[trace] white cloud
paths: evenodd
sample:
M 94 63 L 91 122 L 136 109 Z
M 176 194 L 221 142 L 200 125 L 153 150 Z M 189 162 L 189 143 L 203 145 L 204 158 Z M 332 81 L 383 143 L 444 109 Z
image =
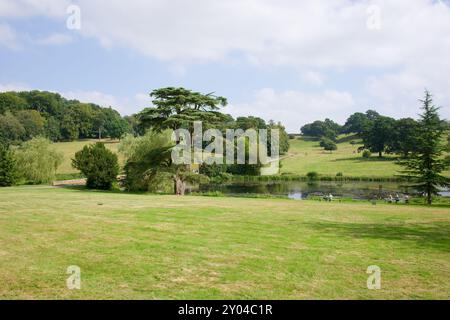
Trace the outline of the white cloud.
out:
M 9 25 L 4 23 L 0 23 L 0 47 L 3 46 L 10 49 L 17 49 L 19 46 L 17 41 L 17 37 L 16 33 Z
M 311 71 L 309 71 L 301 74 L 301 78 L 305 83 L 316 86 L 321 86 L 323 85 L 325 80 L 325 76 L 322 74 L 317 72 Z
M 299 128 L 306 123 L 319 119 L 331 118 L 335 121 L 345 121 L 347 113 L 353 111 L 356 105 L 351 93 L 332 90 L 327 90 L 316 93 L 312 93 L 292 90 L 281 91 L 277 91 L 271 88 L 265 88 L 260 90 L 255 91 L 253 95 L 253 101 L 247 103 L 233 104 L 226 107 L 225 112 L 229 113 L 236 117 L 252 115 L 261 117 L 267 120 L 281 121 L 286 127 L 289 132 L 299 132 Z
M 0 3 L 0 17 L 17 18 L 30 17 L 28 16 L 40 15 L 54 17 L 63 17 L 66 13 L 66 9 L 71 2 L 67 0 L 2 0 Z
M 73 39 L 72 37 L 68 35 L 60 33 L 55 33 L 48 36 L 41 38 L 40 38 L 35 41 L 37 44 L 44 45 L 62 45 L 70 43 L 74 40 Z
M 377 75 L 368 77 L 364 93 L 368 96 L 355 102 L 350 93 L 324 89 L 318 93 L 310 93 L 299 91 L 272 91 L 265 89 L 260 91 L 261 97 L 255 96 L 254 102 L 234 105 L 244 107 L 266 118 L 271 117 L 288 122 L 290 129 L 297 129 L 304 120 L 325 115 L 335 118 L 347 116 L 352 110 L 344 110 L 336 116 L 320 110 L 336 110 L 344 106 L 351 109 L 357 102 L 360 107 L 371 106 L 396 116 L 410 115 L 418 112 L 417 100 L 425 87 L 435 93 L 437 104 L 450 105 L 450 93 L 447 86 L 450 68 L 450 7 L 443 2 L 430 0 L 321 0 L 284 0 L 172 0 L 143 0 L 123 1 L 77 0 L 81 10 L 82 28 L 79 32 L 82 36 L 97 39 L 102 46 L 110 48 L 119 47 L 129 48 L 147 56 L 169 62 L 173 73 L 183 75 L 189 63 L 218 61 L 227 63 L 237 58 L 261 68 L 282 66 L 299 70 L 312 70 L 301 75 L 301 79 L 306 83 L 317 86 L 325 86 L 329 71 L 358 69 L 375 70 Z M 59 20 L 67 18 L 66 9 L 70 1 L 50 0 L 1 0 L 0 5 L 0 16 L 13 19 L 35 15 L 46 15 Z M 380 30 L 367 29 L 367 8 L 372 5 L 378 6 L 380 10 Z M 10 29 L 9 40 L 4 40 L 9 31 L 2 31 L 0 24 L 0 44 L 13 43 Z M 118 101 L 132 107 L 135 96 L 129 101 Z M 312 108 L 298 112 L 298 108 L 306 105 Z M 275 113 L 279 98 L 284 102 Z M 444 116 L 449 117 L 448 108 L 442 111 Z M 359 95 L 348 88 L 354 96 Z M 301 104 L 297 99 L 305 99 Z
M 118 101 L 114 96 L 97 91 L 71 91 L 67 92 L 64 92 L 60 94 L 68 99 L 75 99 L 85 103 L 92 103 L 97 104 L 103 107 L 107 107 L 112 106 L 110 107 L 118 106 Z

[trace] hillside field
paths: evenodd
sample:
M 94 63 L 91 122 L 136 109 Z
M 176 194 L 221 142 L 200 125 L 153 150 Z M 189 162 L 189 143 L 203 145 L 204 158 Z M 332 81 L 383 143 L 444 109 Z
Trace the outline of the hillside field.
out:
M 323 175 L 334 176 L 340 172 L 345 176 L 352 177 L 378 177 L 389 178 L 398 174 L 401 167 L 395 164 L 396 157 L 391 155 L 385 155 L 380 159 L 374 154 L 370 159 L 364 159 L 361 154 L 356 151 L 361 144 L 351 145 L 351 137 L 341 137 L 337 150 L 332 152 L 325 151 L 319 145 L 320 142 L 306 138 L 290 139 L 290 149 L 287 155 L 283 156 L 281 174 L 306 175 L 308 172 L 315 171 Z M 57 174 L 69 174 L 78 172 L 71 165 L 71 160 L 74 156 L 76 152 L 82 149 L 84 145 L 97 142 L 97 140 L 81 140 L 79 141 L 55 143 L 56 149 L 62 152 L 64 156 L 64 160 L 62 164 L 58 169 Z M 123 165 L 124 160 L 122 155 L 117 152 L 119 141 L 103 140 L 107 148 L 118 154 L 119 158 L 119 162 Z M 446 171 L 445 175 L 450 176 L 450 171 Z

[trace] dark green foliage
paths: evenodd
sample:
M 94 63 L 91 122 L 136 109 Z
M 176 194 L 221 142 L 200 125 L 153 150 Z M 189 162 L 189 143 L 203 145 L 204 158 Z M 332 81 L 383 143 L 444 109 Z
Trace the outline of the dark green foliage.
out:
M 389 146 L 395 138 L 394 134 L 394 130 L 396 121 L 392 118 L 381 116 L 377 116 L 374 120 L 370 121 L 367 129 L 362 135 L 365 148 L 369 149 L 372 152 L 378 153 L 380 157 L 382 157 L 382 153 L 388 150 Z
M 95 138 L 120 138 L 125 133 L 131 131 L 130 126 L 126 120 L 122 118 L 118 112 L 110 108 L 102 108 L 98 105 L 65 99 L 58 94 L 38 91 L 16 93 L 12 92 L 0 93 L 0 134 L 4 140 L 11 142 L 25 141 L 42 134 L 53 141 Z M 21 124 L 22 130 L 17 125 L 17 121 Z M 3 118 L 8 116 L 8 122 Z M 5 121 L 10 123 L 5 125 Z
M 427 203 L 431 205 L 433 195 L 437 194 L 441 186 L 445 187 L 449 185 L 449 179 L 440 174 L 446 169 L 446 164 L 443 158 L 443 152 L 445 148 L 442 142 L 444 130 L 444 122 L 440 120 L 438 112 L 439 108 L 434 107 L 432 97 L 428 91 L 426 91 L 424 100 L 420 100 L 423 104 L 423 112 L 419 121 L 416 133 L 416 145 L 410 158 L 399 163 L 407 168 L 402 172 L 405 177 L 414 181 L 415 183 L 414 187 L 425 194 Z
M 371 154 L 370 150 L 365 149 L 362 153 L 362 157 L 367 159 L 371 157 L 372 153 Z
M 336 140 L 337 135 L 339 134 L 342 129 L 340 125 L 329 119 L 325 119 L 325 121 L 316 121 L 310 124 L 307 124 L 300 129 L 303 135 L 319 138 L 323 138 L 324 137 L 332 140 Z
M 0 144 L 0 187 L 4 187 L 11 186 L 16 184 L 18 180 L 17 164 L 12 151 L 6 145 Z
M 319 180 L 319 174 L 316 172 L 308 172 L 306 175 L 307 179 L 310 181 L 315 181 Z
M 93 145 L 86 146 L 80 151 L 75 154 L 75 158 L 72 161 L 72 166 L 81 171 L 82 174 L 87 177 L 87 187 L 93 189 L 109 190 L 115 181 L 119 172 L 119 168 L 117 155 L 106 148 L 103 143 L 98 142 Z
M 207 94 L 203 94 L 183 88 L 168 87 L 155 90 L 149 95 L 153 98 L 154 108 L 146 108 L 138 116 L 142 124 L 146 128 L 152 128 L 153 130 L 160 131 L 167 129 L 174 129 L 184 128 L 193 131 L 193 121 L 202 121 L 204 129 L 211 127 L 216 127 L 226 121 L 229 117 L 219 112 L 220 107 L 228 105 L 225 97 L 216 96 L 211 93 Z
M 16 113 L 16 117 L 22 125 L 25 131 L 25 140 L 28 140 L 43 134 L 45 125 L 45 120 L 38 111 L 34 110 L 21 110 Z
M 324 150 L 332 152 L 331 151 L 337 150 L 337 146 L 335 142 L 327 138 L 322 138 L 320 145 Z
M 25 135 L 25 130 L 23 126 L 20 122 L 12 113 L 8 111 L 4 115 L 0 114 L 0 142 L 7 143 L 14 143 L 23 139 Z
M 388 147 L 390 152 L 392 152 L 403 155 L 406 158 L 409 154 L 415 150 L 417 143 L 417 139 L 418 123 L 416 120 L 409 118 L 404 118 L 396 121 L 394 125 L 392 137 Z

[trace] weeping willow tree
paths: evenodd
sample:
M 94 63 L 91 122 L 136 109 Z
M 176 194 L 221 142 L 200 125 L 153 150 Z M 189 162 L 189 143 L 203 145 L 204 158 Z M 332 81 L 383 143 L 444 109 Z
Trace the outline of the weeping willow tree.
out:
M 173 193 L 177 195 L 184 195 L 188 183 L 196 183 L 207 182 L 208 178 L 206 176 L 192 172 L 190 166 L 182 164 L 178 165 L 173 162 L 172 157 L 172 150 L 176 145 L 171 139 L 171 130 L 167 130 L 160 132 L 156 132 L 151 130 L 141 137 L 126 136 L 123 140 L 118 150 L 126 156 L 125 172 L 126 176 L 124 183 L 127 190 L 132 191 L 167 191 L 167 182 L 169 182 Z
M 29 183 L 37 184 L 48 183 L 55 179 L 58 166 L 62 163 L 63 155 L 54 148 L 52 142 L 45 138 L 39 137 L 26 142 L 19 148 L 15 151 L 19 175 Z

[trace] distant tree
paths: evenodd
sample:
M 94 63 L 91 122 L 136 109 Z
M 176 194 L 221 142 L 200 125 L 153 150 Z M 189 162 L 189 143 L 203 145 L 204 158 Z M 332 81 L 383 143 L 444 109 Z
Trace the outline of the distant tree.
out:
M 367 128 L 370 120 L 369 119 L 367 115 L 363 113 L 358 112 L 353 114 L 352 114 L 347 120 L 342 130 L 343 133 L 355 133 L 361 135 Z
M 375 120 L 371 121 L 369 125 L 367 130 L 363 133 L 363 137 L 364 147 L 368 149 L 372 152 L 378 153 L 381 158 L 383 151 L 384 153 L 394 138 L 393 133 L 395 125 L 395 120 L 389 117 L 379 116 Z
M 300 129 L 303 135 L 319 138 L 323 138 L 324 137 L 335 141 L 338 135 L 341 130 L 341 126 L 333 121 L 329 119 L 325 119 L 325 121 L 314 121 L 313 123 L 307 124 Z
M 235 122 L 235 128 L 244 130 L 244 131 L 248 129 L 256 129 L 254 130 L 261 129 L 266 129 L 267 127 L 265 120 L 261 119 L 262 118 L 251 116 L 247 116 L 249 117 L 238 117 Z
M 75 116 L 73 111 L 68 110 L 68 112 L 63 115 L 60 124 L 60 128 L 61 138 L 64 140 L 72 141 L 79 138 L 79 132 L 77 123 L 74 120 Z
M 11 186 L 16 184 L 18 179 L 17 165 L 16 160 L 13 153 L 8 146 L 4 145 L 5 144 L 0 144 L 0 187 L 4 187 Z
M 59 141 L 61 138 L 61 133 L 60 122 L 54 117 L 51 116 L 46 119 L 44 127 L 45 136 L 50 140 L 56 142 L 54 141 Z
M 403 172 L 404 176 L 415 181 L 415 188 L 425 193 L 426 197 L 426 201 L 430 206 L 432 203 L 432 196 L 438 192 L 440 187 L 444 187 L 449 186 L 449 179 L 440 174 L 446 169 L 445 161 L 442 156 L 445 147 L 442 142 L 442 138 L 444 131 L 443 121 L 439 117 L 438 108 L 434 106 L 431 94 L 426 90 L 424 100 L 419 100 L 424 104 L 422 108 L 423 112 L 420 118 L 418 126 L 416 147 L 409 159 L 398 162 L 406 168 Z
M 327 138 L 323 138 L 320 143 L 320 146 L 324 148 L 324 150 L 332 152 L 332 151 L 337 150 L 337 146 L 335 142 Z
M 403 118 L 405 119 L 400 119 L 395 122 L 391 141 L 389 143 L 389 151 L 400 154 L 406 158 L 409 154 L 415 150 L 417 143 L 417 138 L 418 122 L 411 118 Z
M 22 110 L 17 112 L 16 117 L 22 125 L 25 130 L 25 139 L 27 140 L 38 136 L 44 134 L 45 120 L 38 111 L 34 110 Z
M 110 190 L 119 172 L 119 168 L 117 155 L 106 148 L 103 143 L 98 142 L 92 145 L 85 146 L 82 150 L 77 152 L 74 159 L 72 159 L 72 166 L 80 171 L 87 179 L 87 187 L 93 189 Z
M 145 131 L 145 130 L 138 119 L 137 115 L 134 115 L 134 114 L 130 116 L 125 116 L 124 119 L 128 124 L 128 133 L 130 133 L 134 136 L 140 136 L 144 135 Z
M 289 136 L 286 131 L 284 126 L 280 122 L 276 123 L 272 121 L 269 121 L 268 127 L 269 131 L 268 142 L 268 151 L 270 154 L 271 142 L 271 130 L 274 129 L 278 129 L 279 131 L 279 151 L 281 155 L 283 155 L 287 153 L 290 147 Z
M 55 177 L 58 166 L 62 163 L 63 155 L 54 149 L 50 141 L 42 137 L 38 137 L 26 142 L 19 148 L 15 152 L 17 159 L 18 169 L 19 175 L 29 182 L 29 183 L 38 184 L 51 182 Z
M 8 143 L 13 143 L 22 139 L 25 135 L 25 130 L 23 126 L 20 122 L 11 112 L 8 111 L 3 115 L 0 114 L 0 142 Z
M 223 114 L 219 112 L 220 107 L 226 105 L 227 101 L 225 97 L 216 96 L 212 93 L 204 94 L 183 88 L 169 87 L 155 90 L 150 95 L 153 99 L 154 108 L 145 108 L 138 116 L 144 128 L 152 128 L 153 130 L 160 131 L 167 129 L 174 129 L 183 128 L 188 129 L 192 134 L 194 121 L 202 121 L 204 128 L 221 124 L 227 117 Z
M 19 95 L 15 92 L 3 92 L 5 93 L 0 93 L 0 114 L 2 114 L 8 111 L 14 112 L 19 110 L 23 110 L 27 108 L 27 101 L 24 99 L 18 96 Z

